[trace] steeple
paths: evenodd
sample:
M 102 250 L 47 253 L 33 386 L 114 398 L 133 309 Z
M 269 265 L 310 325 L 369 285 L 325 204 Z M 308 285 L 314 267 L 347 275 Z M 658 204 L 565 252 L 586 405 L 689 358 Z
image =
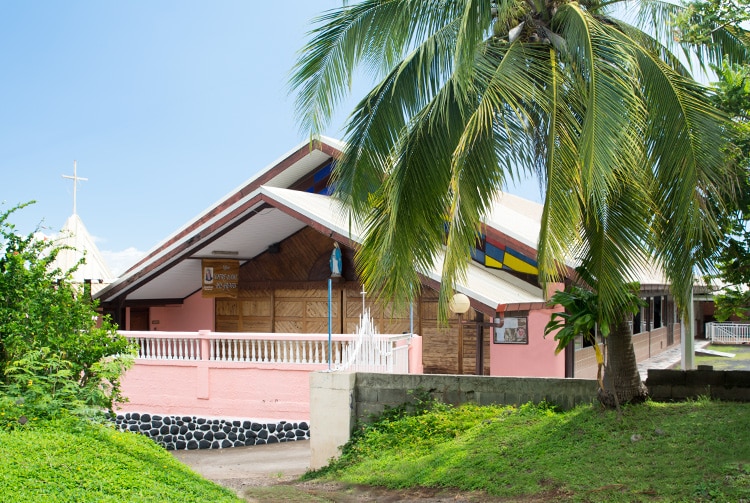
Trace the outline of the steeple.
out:
M 73 213 L 66 221 L 60 233 L 56 238 L 57 244 L 62 247 L 57 256 L 54 265 L 62 270 L 67 271 L 78 263 L 80 259 L 85 257 L 85 264 L 81 265 L 73 275 L 73 282 L 81 284 L 90 280 L 93 293 L 110 283 L 114 278 L 94 242 L 77 213 L 77 184 L 81 181 L 87 181 L 89 179 L 77 176 L 77 161 L 74 161 L 73 175 L 61 175 L 65 178 L 73 180 Z

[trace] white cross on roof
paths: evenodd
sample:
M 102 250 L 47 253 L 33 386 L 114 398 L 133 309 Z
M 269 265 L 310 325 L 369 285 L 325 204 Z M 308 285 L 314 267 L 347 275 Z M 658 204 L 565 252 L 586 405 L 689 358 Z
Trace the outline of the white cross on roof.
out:
M 77 196 L 77 185 L 78 181 L 88 181 L 88 178 L 78 177 L 77 174 L 77 162 L 78 161 L 74 160 L 74 173 L 72 176 L 66 175 L 62 175 L 63 178 L 69 179 L 73 180 L 73 214 L 77 214 L 76 202 Z

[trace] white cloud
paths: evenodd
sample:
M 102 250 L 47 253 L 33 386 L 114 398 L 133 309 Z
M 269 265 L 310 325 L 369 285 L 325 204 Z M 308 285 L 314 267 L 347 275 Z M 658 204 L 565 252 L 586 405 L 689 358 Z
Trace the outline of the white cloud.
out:
M 127 248 L 127 249 L 120 251 L 101 250 L 100 252 L 112 273 L 116 277 L 118 277 L 147 254 L 145 252 L 132 247 Z

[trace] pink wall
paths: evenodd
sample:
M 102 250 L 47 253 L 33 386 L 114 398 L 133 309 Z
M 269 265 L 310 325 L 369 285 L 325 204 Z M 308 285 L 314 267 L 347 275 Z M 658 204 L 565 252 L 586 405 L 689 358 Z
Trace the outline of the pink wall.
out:
M 423 342 L 422 336 L 414 335 L 413 334 L 408 352 L 409 356 L 409 374 L 424 374 L 424 369 L 422 360 Z
M 309 373 L 326 368 L 319 365 L 279 365 L 208 361 L 139 360 L 122 378 L 122 394 L 130 401 L 118 405 L 117 410 L 124 412 L 140 412 L 211 417 L 298 421 L 309 420 Z
M 528 326 L 529 340 L 528 344 L 496 344 L 491 341 L 490 350 L 490 375 L 497 376 L 536 377 L 565 377 L 565 364 L 564 351 L 555 356 L 556 342 L 552 333 L 544 339 L 544 329 L 555 309 L 530 310 L 528 317 Z
M 223 334 L 206 331 L 162 332 L 145 331 L 125 333 L 140 345 L 139 357 L 122 378 L 121 391 L 127 402 L 116 405 L 119 412 L 136 412 L 169 415 L 183 415 L 276 421 L 309 421 L 310 411 L 309 373 L 329 368 L 324 353 L 325 335 L 308 338 L 286 334 Z M 409 369 L 414 373 L 422 373 L 422 338 L 414 335 L 408 348 Z M 342 348 L 338 346 L 339 342 L 348 340 L 347 336 L 336 336 L 334 341 L 337 345 L 335 358 L 342 357 Z M 408 339 L 398 339 L 397 345 L 407 344 Z
M 151 325 L 151 330 L 168 331 L 183 331 L 214 330 L 215 326 L 214 307 L 214 299 L 208 298 L 203 298 L 200 291 L 190 296 L 180 305 L 157 307 L 151 307 L 149 316 Z M 154 325 L 154 321 L 160 322 Z

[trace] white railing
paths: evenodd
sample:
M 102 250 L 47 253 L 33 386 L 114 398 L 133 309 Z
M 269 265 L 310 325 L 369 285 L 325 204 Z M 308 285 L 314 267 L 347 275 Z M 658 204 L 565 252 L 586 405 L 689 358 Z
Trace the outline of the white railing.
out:
M 750 343 L 750 324 L 730 323 L 716 323 L 712 322 L 706 324 L 706 338 L 713 343 L 722 344 L 746 344 Z
M 200 340 L 196 337 L 197 333 L 193 332 L 120 332 L 127 337 L 136 342 L 138 349 L 137 358 L 147 359 L 182 360 L 201 360 L 201 355 Z
M 137 358 L 147 360 L 193 361 L 202 360 L 225 362 L 268 364 L 315 365 L 327 368 L 329 364 L 329 345 L 328 334 L 237 333 L 200 332 L 120 331 L 122 335 L 136 342 L 138 347 Z M 378 335 L 369 341 L 363 341 L 357 334 L 351 335 L 332 335 L 330 343 L 331 369 L 361 371 L 399 373 L 408 373 L 408 351 L 411 334 Z
M 409 373 L 408 351 L 411 334 L 391 335 L 379 335 L 370 314 L 370 309 L 363 306 L 363 312 L 360 316 L 355 340 L 343 347 L 343 359 L 341 364 L 335 367 L 336 371 L 372 372 L 379 373 Z
M 231 362 L 243 362 L 277 364 L 328 364 L 328 343 L 327 334 L 307 334 L 303 335 L 287 334 L 215 334 L 220 336 L 210 340 L 210 353 L 209 360 Z M 336 339 L 332 338 L 331 345 L 332 360 L 336 361 L 341 359 L 342 348 L 350 341 L 340 339 L 337 335 Z

